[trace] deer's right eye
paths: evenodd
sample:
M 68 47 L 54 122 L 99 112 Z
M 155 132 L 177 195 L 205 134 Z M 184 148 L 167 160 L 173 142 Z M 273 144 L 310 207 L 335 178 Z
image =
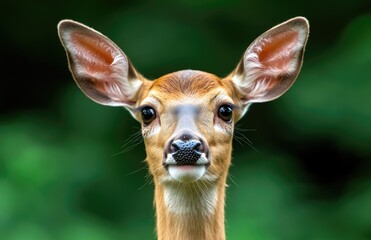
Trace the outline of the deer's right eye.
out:
M 145 107 L 141 110 L 141 114 L 143 122 L 145 125 L 149 125 L 156 117 L 156 113 L 155 110 L 151 107 Z

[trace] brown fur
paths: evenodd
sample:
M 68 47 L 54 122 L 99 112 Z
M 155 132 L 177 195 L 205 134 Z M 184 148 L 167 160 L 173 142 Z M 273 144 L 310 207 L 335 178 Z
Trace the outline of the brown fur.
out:
M 153 88 L 157 89 L 162 92 L 168 94 L 181 93 L 190 95 L 199 94 L 201 95 L 206 93 L 219 85 L 220 87 L 220 82 L 219 78 L 212 74 L 209 74 L 204 72 L 188 70 L 184 70 L 166 75 L 156 80 L 153 85 Z

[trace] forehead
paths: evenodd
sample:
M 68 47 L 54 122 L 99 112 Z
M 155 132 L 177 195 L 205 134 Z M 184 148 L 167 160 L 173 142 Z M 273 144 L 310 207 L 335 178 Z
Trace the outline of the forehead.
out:
M 158 91 L 165 93 L 181 93 L 189 95 L 200 94 L 204 94 L 220 86 L 220 79 L 215 75 L 199 71 L 189 70 L 183 70 L 163 76 L 155 81 L 152 88 Z
M 206 99 L 218 97 L 224 97 L 228 96 L 228 89 L 224 88 L 222 80 L 215 75 L 200 71 L 188 70 L 180 71 L 168 74 L 154 81 L 150 89 L 146 98 L 153 98 L 161 103 L 165 103 L 179 100 L 180 101 L 194 102 L 195 104 L 199 100 L 203 101 Z

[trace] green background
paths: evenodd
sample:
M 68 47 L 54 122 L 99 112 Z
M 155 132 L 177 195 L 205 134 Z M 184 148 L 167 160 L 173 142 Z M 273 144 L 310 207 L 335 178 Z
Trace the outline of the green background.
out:
M 302 71 L 294 86 L 281 98 L 273 102 L 253 105 L 247 115 L 237 125 L 234 144 L 233 163 L 228 181 L 226 212 L 226 230 L 228 239 L 281 240 L 356 240 L 371 239 L 371 4 L 369 0 L 331 1 L 216 0 L 168 1 L 71 1 L 15 1 L 2 1 L 0 12 L 2 75 L 1 79 L 0 152 L 0 240 L 67 240 L 154 239 L 153 185 L 144 162 L 145 154 L 139 126 L 125 109 L 100 106 L 89 100 L 78 90 L 68 70 L 65 53 L 57 37 L 56 26 L 59 20 L 67 18 L 82 22 L 104 33 L 120 46 L 143 75 L 151 79 L 179 69 L 197 69 L 225 76 L 234 68 L 248 45 L 263 32 L 277 24 L 297 15 L 306 16 L 312 25 Z

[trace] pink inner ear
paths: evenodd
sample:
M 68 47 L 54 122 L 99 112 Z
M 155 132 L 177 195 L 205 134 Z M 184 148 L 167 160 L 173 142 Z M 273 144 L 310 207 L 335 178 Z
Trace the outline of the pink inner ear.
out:
M 268 72 L 266 72 L 267 75 L 271 75 L 275 76 L 285 73 L 289 70 L 290 64 L 293 59 L 296 52 L 294 50 L 295 45 L 298 39 L 298 32 L 294 31 L 287 31 L 282 33 L 269 37 L 263 43 L 261 47 L 261 51 L 258 52 L 259 61 L 262 65 Z
M 84 66 L 85 71 L 90 74 L 94 75 L 94 73 L 109 74 L 110 69 L 109 68 L 110 64 L 114 61 L 113 50 L 112 52 L 112 47 L 103 42 L 99 41 L 99 39 L 94 39 L 78 33 L 71 34 L 71 40 L 74 46 L 76 55 L 75 56 L 80 64 L 78 65 Z
M 129 103 L 127 96 L 123 93 L 121 85 L 117 78 L 118 74 L 125 70 L 125 66 L 115 65 L 114 62 L 118 59 L 119 55 L 116 48 L 105 41 L 98 38 L 87 35 L 83 35 L 79 33 L 74 33 L 70 35 L 73 48 L 73 56 L 76 61 L 75 64 L 77 73 L 84 77 L 85 81 L 89 80 L 89 84 L 96 90 L 102 94 L 117 102 L 122 102 Z

